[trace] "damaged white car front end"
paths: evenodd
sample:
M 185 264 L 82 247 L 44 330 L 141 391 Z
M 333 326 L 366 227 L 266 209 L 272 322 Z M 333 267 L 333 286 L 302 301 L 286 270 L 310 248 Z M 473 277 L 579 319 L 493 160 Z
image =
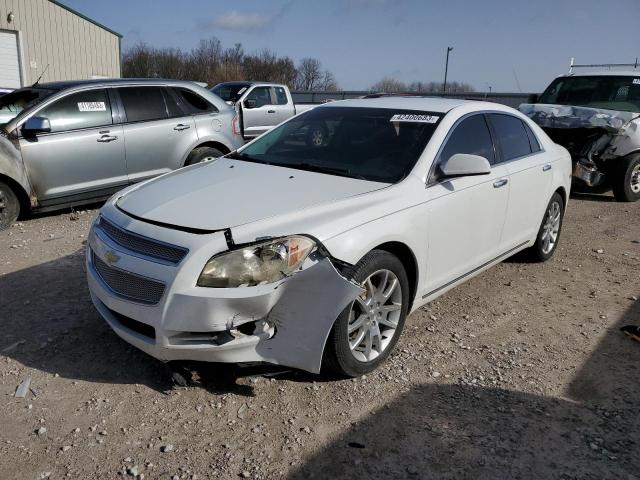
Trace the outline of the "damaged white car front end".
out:
M 332 325 L 339 313 L 361 293 L 361 288 L 342 276 L 320 246 L 311 238 L 299 236 L 265 241 L 252 245 L 229 248 L 228 230 L 202 235 L 189 235 L 136 220 L 123 214 L 111 200 L 103 209 L 90 234 L 86 258 L 89 285 L 94 305 L 118 335 L 131 344 L 160 360 L 197 360 L 219 362 L 266 362 L 319 372 L 325 342 Z M 234 269 L 232 255 L 255 256 L 256 264 L 261 263 L 260 255 L 290 263 L 290 271 L 281 274 L 279 270 L 256 272 L 256 281 L 237 285 L 227 274 Z M 152 239 L 160 235 L 165 239 L 173 235 L 178 246 Z M 193 274 L 201 271 L 198 283 L 194 283 Z M 211 251 L 222 252 L 211 259 Z M 212 260 L 220 265 L 211 266 Z

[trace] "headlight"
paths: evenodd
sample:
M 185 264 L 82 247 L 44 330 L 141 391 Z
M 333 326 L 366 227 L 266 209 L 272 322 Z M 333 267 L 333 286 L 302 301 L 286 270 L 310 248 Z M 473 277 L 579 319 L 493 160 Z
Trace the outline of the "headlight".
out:
M 243 287 L 276 282 L 298 269 L 315 247 L 315 242 L 309 238 L 300 236 L 291 236 L 250 246 L 212 257 L 206 264 L 199 277 L 197 285 L 203 287 L 224 288 Z

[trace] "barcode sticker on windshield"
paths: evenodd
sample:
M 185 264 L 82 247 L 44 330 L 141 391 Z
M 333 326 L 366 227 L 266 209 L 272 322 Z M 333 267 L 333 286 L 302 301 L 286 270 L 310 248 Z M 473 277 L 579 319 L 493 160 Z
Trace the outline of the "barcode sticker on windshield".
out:
M 390 120 L 390 122 L 409 122 L 428 123 L 432 124 L 437 122 L 440 118 L 437 116 L 430 115 L 412 114 L 395 114 Z
M 79 111 L 83 112 L 106 111 L 106 107 L 105 102 L 78 102 L 78 107 Z
M 640 78 L 634 78 L 633 80 L 633 84 L 640 85 Z

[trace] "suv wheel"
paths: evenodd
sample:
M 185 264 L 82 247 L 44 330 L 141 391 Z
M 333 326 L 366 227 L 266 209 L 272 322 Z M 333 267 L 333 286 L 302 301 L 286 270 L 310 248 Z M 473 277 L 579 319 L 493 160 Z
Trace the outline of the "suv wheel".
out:
M 560 194 L 555 192 L 546 208 L 544 217 L 537 236 L 536 241 L 533 246 L 529 248 L 530 257 L 535 261 L 544 262 L 552 257 L 557 247 L 561 231 L 564 212 L 564 203 Z
M 388 357 L 397 342 L 402 331 L 407 314 L 409 299 L 409 287 L 406 272 L 399 259 L 386 251 L 374 250 L 366 255 L 354 268 L 350 277 L 363 286 L 363 293 L 342 312 L 335 322 L 329 335 L 324 356 L 324 365 L 331 370 L 343 376 L 356 377 L 372 371 Z
M 634 202 L 640 199 L 640 155 L 635 155 L 619 159 L 614 171 L 613 186 L 613 192 L 616 200 L 626 202 Z
M 190 153 L 185 162 L 185 166 L 193 165 L 201 162 L 206 161 L 214 160 L 224 155 L 221 151 L 213 147 L 197 147 Z
M 18 218 L 20 211 L 20 203 L 15 193 L 8 185 L 1 181 L 0 182 L 0 230 L 3 230 L 9 227 Z

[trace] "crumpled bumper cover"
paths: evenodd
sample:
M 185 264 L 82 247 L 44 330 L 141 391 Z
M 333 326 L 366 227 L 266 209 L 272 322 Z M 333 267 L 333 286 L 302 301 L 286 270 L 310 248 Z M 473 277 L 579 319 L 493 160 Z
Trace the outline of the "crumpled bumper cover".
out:
M 361 292 L 361 288 L 341 275 L 327 257 L 318 256 L 304 269 L 277 283 L 252 287 L 225 289 L 196 287 L 197 276 L 211 253 L 206 244 L 222 245 L 217 237 L 208 242 L 200 236 L 195 236 L 200 245 L 186 245 L 191 251 L 179 266 L 159 265 L 137 257 L 113 242 L 93 226 L 90 234 L 87 251 L 87 277 L 92 300 L 97 310 L 121 338 L 159 360 L 189 360 L 230 363 L 265 362 L 297 368 L 315 373 L 319 373 L 326 340 L 336 318 Z M 103 261 L 118 259 L 118 269 L 162 281 L 167 286 L 161 299 L 156 305 L 146 305 L 123 298 L 113 291 L 98 272 L 93 260 L 94 256 Z M 150 236 L 157 227 L 128 219 L 126 227 Z M 118 214 L 105 207 L 102 212 L 111 216 L 109 220 L 118 224 Z M 254 332 L 236 328 L 251 321 L 256 325 Z

